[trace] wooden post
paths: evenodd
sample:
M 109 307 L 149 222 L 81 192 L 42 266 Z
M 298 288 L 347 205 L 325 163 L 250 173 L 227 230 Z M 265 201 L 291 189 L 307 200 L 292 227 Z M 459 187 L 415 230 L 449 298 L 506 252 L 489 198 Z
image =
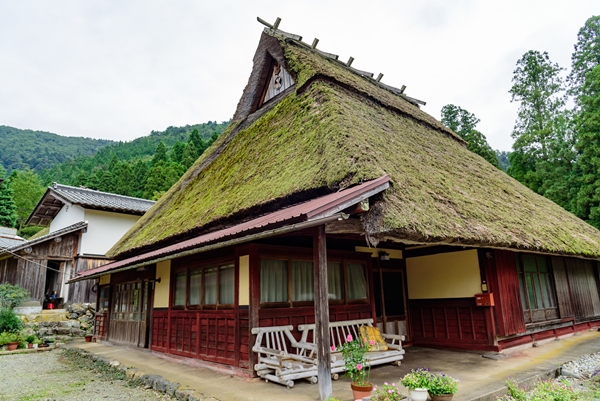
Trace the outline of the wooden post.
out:
M 325 401 L 332 396 L 331 368 L 330 353 L 329 320 L 328 293 L 327 270 L 327 259 L 325 225 L 321 225 L 314 228 L 313 239 L 314 286 L 315 330 L 314 335 L 317 348 L 317 360 L 319 391 L 321 401 Z

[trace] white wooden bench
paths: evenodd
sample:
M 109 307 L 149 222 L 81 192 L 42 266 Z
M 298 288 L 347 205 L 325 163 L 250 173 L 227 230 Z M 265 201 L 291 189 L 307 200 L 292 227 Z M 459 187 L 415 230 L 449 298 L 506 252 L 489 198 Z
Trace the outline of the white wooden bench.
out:
M 405 339 L 403 335 L 381 334 L 386 342 L 389 350 L 381 351 L 368 351 L 365 355 L 368 366 L 391 363 L 399 367 L 405 353 L 401 343 Z M 331 345 L 338 349 L 346 342 L 347 335 L 351 334 L 353 338 L 359 338 L 359 330 L 360 326 L 373 326 L 373 319 L 362 319 L 358 320 L 329 322 L 330 339 Z M 334 379 L 338 379 L 338 373 L 345 371 L 344 366 L 344 361 L 341 352 L 332 351 L 331 356 L 331 372 Z M 303 325 L 299 325 L 298 329 L 302 332 L 301 343 L 306 344 L 310 342 L 314 342 L 314 336 L 315 324 L 307 324 Z M 305 347 L 299 350 L 301 355 L 316 360 L 316 351 Z
M 252 334 L 257 335 L 255 343 L 252 349 L 258 356 L 258 362 L 253 366 L 258 375 L 267 381 L 272 381 L 284 385 L 290 388 L 294 386 L 294 380 L 301 379 L 306 379 L 313 384 L 317 382 L 318 371 L 316 363 L 316 357 L 311 357 L 316 354 L 316 348 L 314 344 L 297 342 L 291 333 L 293 326 L 286 326 L 258 327 L 251 330 Z

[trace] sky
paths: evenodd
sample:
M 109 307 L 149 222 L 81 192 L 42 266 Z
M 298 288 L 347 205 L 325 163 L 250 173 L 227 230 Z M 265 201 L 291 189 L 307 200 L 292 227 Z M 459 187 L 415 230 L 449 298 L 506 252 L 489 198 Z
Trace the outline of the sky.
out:
M 346 1 L 188 0 L 167 1 L 149 0 L 0 0 L 0 125 L 52 132 L 57 134 L 127 141 L 173 126 L 230 120 L 252 69 L 252 59 L 264 26 L 257 22 L 257 16 L 272 23 L 279 16 L 282 20 L 279 29 L 302 36 L 308 44 L 318 37 L 320 50 L 339 55 L 342 62 L 354 57 L 353 68 L 384 75 L 382 82 L 395 87 L 407 86 L 405 94 L 426 102 L 422 109 L 439 120 L 443 105 L 454 104 L 475 114 L 481 121 L 477 127 L 495 150 L 510 150 L 513 142 L 511 135 L 518 107 L 510 98 L 511 81 L 517 60 L 528 50 L 547 51 L 552 61 L 567 69 L 578 32 L 588 18 L 600 12 L 599 0 L 430 0 Z

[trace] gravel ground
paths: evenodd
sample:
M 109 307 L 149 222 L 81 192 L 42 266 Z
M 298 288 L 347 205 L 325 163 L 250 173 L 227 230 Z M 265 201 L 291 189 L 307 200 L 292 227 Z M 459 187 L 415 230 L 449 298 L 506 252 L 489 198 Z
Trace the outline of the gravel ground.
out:
M 172 400 L 172 398 L 152 390 L 147 390 L 142 387 L 132 385 L 126 380 L 115 379 L 110 373 L 99 373 L 84 367 L 86 362 L 66 359 L 59 348 L 53 351 L 22 354 L 0 355 L 0 400 L 45 400 L 76 401 L 115 400 Z

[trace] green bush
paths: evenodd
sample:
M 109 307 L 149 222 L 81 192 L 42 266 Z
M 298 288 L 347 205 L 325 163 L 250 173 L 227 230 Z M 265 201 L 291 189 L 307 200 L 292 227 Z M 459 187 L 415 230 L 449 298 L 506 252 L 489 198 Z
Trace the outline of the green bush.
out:
M 19 337 L 17 333 L 12 333 L 4 331 L 0 333 L 0 346 L 2 346 L 8 344 L 8 343 L 18 341 L 18 337 Z
M 16 333 L 23 328 L 23 324 L 20 318 L 11 310 L 0 310 L 0 332 L 7 332 Z
M 30 293 L 25 289 L 17 285 L 12 285 L 8 283 L 0 284 L 0 310 L 11 309 L 18 305 L 22 302 L 30 297 Z

